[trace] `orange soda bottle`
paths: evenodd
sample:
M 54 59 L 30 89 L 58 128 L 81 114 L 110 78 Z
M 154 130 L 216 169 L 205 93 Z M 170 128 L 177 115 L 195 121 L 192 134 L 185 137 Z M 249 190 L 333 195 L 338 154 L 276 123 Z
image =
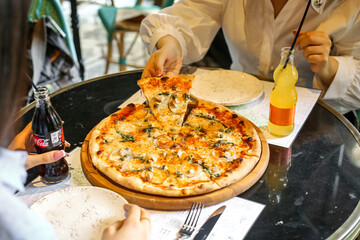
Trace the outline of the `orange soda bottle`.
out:
M 270 97 L 270 112 L 269 117 L 268 128 L 271 134 L 282 137 L 288 135 L 292 132 L 294 128 L 295 110 L 297 99 L 297 93 L 295 87 L 295 85 L 298 79 L 298 73 L 294 65 L 294 50 L 290 51 L 290 47 L 285 47 L 281 49 L 281 58 L 280 62 L 278 66 L 275 70 L 273 76 L 275 85 L 271 92 Z M 285 69 L 284 70 L 284 65 L 288 56 L 289 59 Z

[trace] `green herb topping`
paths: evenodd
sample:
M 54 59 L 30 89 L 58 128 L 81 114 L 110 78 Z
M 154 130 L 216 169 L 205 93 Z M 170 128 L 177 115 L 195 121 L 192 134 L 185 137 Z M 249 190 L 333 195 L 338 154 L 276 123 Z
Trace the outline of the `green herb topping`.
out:
M 128 134 L 124 134 L 120 132 L 118 132 L 123 139 L 124 140 L 119 141 L 122 142 L 134 142 L 134 137 L 132 135 Z

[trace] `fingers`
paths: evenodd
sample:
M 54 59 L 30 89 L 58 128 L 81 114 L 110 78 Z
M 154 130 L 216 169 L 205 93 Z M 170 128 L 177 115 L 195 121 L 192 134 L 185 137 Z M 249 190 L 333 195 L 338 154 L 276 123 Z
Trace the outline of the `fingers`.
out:
M 64 150 L 55 150 L 57 151 L 52 151 L 41 154 L 32 154 L 28 155 L 27 160 L 25 166 L 26 169 L 29 169 L 33 167 L 41 164 L 45 164 L 54 162 L 66 156 L 66 154 Z
M 125 204 L 124 207 L 125 212 L 126 210 L 127 216 L 126 223 L 130 222 L 137 223 L 135 222 L 140 222 L 145 228 L 146 229 L 150 231 L 151 223 L 150 217 L 150 213 L 144 209 L 139 207 L 139 206 L 132 204 Z
M 150 228 L 151 224 L 150 215 L 150 213 L 142 208 L 140 210 L 141 214 L 140 218 L 140 222 L 144 224 L 148 224 Z
M 65 139 L 65 148 L 69 147 L 72 145 L 67 141 Z M 62 121 L 62 125 L 64 125 L 64 123 L 66 122 Z
M 125 204 L 123 207 L 127 215 L 127 219 L 132 220 L 139 220 L 141 215 L 141 212 L 140 207 L 136 206 L 138 205 L 130 204 Z
M 147 236 L 150 234 L 151 226 L 150 213 L 136 205 L 130 204 L 125 204 L 124 206 L 124 210 L 125 210 L 127 214 L 127 218 L 124 223 L 124 227 L 127 226 L 137 226 Z
M 324 47 L 320 46 L 307 46 L 309 47 L 305 48 L 303 53 L 304 57 L 306 57 L 309 63 L 315 63 L 317 62 L 321 63 L 325 63 L 327 60 L 328 56 L 326 53 L 327 51 L 322 48 Z
M 141 78 L 144 79 L 142 78 L 147 78 L 151 77 L 151 74 L 149 70 L 145 68 L 143 71 Z
M 141 224 L 145 224 L 145 225 L 149 230 L 150 228 L 151 222 L 150 217 L 150 213 L 148 212 L 144 209 L 139 207 L 139 206 L 131 204 L 125 204 L 124 207 L 125 212 L 126 210 L 127 216 L 126 222 L 139 222 L 139 220 Z
M 148 239 L 150 232 L 150 214 L 145 210 L 141 208 L 136 205 L 130 204 L 124 204 L 124 208 L 127 218 L 121 221 L 118 221 L 108 227 L 103 231 L 102 240 L 115 239 Z
M 124 220 L 120 220 L 122 221 L 118 221 L 111 225 L 106 228 L 107 233 L 111 235 L 115 234 L 123 225 L 124 224 Z
M 65 141 L 65 147 L 70 147 L 71 145 L 69 142 Z
M 149 66 L 150 68 L 148 69 L 152 77 L 154 77 L 162 75 L 163 71 L 163 67 L 167 58 L 164 53 L 163 51 L 159 50 L 155 52 L 149 60 Z
M 328 47 L 328 50 L 330 50 L 331 46 L 331 41 L 327 34 L 324 32 L 317 31 L 313 31 L 313 32 L 300 33 L 296 42 L 299 46 L 299 50 L 301 50 L 309 46 L 321 46 Z
M 108 239 L 115 239 L 114 237 L 119 230 L 123 226 L 124 220 L 120 220 L 122 221 L 118 221 L 104 229 L 102 236 L 102 238 L 103 240 Z
M 298 37 L 296 43 L 299 47 L 299 50 L 303 50 L 303 54 L 304 56 L 310 64 L 310 67 L 313 72 L 317 74 L 322 74 L 327 69 L 331 47 L 331 41 L 328 35 L 324 32 L 316 31 L 306 32 L 305 33 L 301 32 Z
M 149 59 L 146 65 L 142 75 L 142 78 L 155 77 L 161 75 L 162 71 L 162 68 L 160 64 L 158 63 L 157 62 L 158 56 L 157 58 L 158 52 L 158 51 L 154 53 L 153 54 Z
M 171 65 L 171 63 L 169 63 L 173 60 L 171 58 L 170 60 L 167 54 L 166 50 L 159 50 L 157 54 L 155 56 L 154 68 L 155 72 L 157 75 L 158 76 L 164 73 L 163 69 L 167 67 L 167 65 Z
M 181 47 L 178 41 L 174 37 L 170 35 L 166 35 L 157 41 L 157 46 L 158 50 L 152 54 L 148 61 L 142 74 L 142 78 L 151 77 L 155 77 L 163 75 L 168 75 L 172 76 L 174 75 L 178 75 L 182 65 L 182 54 Z

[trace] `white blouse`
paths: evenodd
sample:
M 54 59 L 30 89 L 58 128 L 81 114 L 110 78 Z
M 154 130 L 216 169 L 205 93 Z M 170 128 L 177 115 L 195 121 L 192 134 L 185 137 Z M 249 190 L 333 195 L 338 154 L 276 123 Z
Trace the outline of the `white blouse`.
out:
M 24 189 L 23 183 L 25 182 L 27 174 L 25 170 L 25 164 L 27 156 L 27 153 L 23 151 L 12 151 L 4 148 L 0 148 L 0 226 L 0 239 L 5 239 L 9 240 L 16 239 L 28 240 L 32 239 L 51 240 L 57 239 L 53 227 L 46 219 L 32 211 L 19 199 L 14 196 L 15 191 Z
M 157 41 L 166 34 L 174 36 L 179 42 L 182 48 L 184 65 L 203 59 L 217 31 L 222 27 L 232 60 L 231 69 L 242 71 L 268 78 L 272 78 L 272 73 L 279 63 L 281 48 L 291 45 L 294 38 L 293 31 L 297 30 L 308 0 L 289 0 L 275 19 L 273 7 L 270 0 L 181 0 L 171 7 L 165 8 L 157 14 L 150 15 L 143 21 L 140 31 L 141 37 L 149 52 L 154 52 Z M 304 23 L 302 31 L 325 31 L 333 41 L 334 46 L 331 53 L 339 61 L 339 67 L 333 82 L 328 89 L 324 88 L 311 70 L 308 63 L 302 53 L 295 49 L 295 64 L 299 74 L 298 86 L 315 87 L 327 90 L 324 99 L 333 100 L 332 105 L 338 110 L 342 112 L 360 108 L 360 0 L 312 0 L 312 4 Z M 317 2 L 323 2 L 319 6 Z

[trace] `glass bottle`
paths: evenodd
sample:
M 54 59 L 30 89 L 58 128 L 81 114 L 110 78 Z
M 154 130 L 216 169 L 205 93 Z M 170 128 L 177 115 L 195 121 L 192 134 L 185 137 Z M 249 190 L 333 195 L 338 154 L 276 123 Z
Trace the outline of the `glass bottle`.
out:
M 32 121 L 33 137 L 36 149 L 39 154 L 51 151 L 52 150 L 65 150 L 65 141 L 64 137 L 62 120 L 51 104 L 50 99 L 49 92 L 46 87 L 38 87 L 38 91 L 35 91 L 34 95 L 36 104 L 35 110 Z M 39 174 L 44 182 L 50 184 L 59 182 L 67 178 L 69 171 L 68 162 L 63 158 L 55 162 L 47 164 L 43 164 L 39 166 Z
M 295 87 L 295 85 L 298 79 L 298 73 L 294 65 L 294 53 L 293 49 L 290 53 L 290 47 L 286 47 L 281 49 L 281 58 L 280 62 L 278 66 L 275 70 L 273 75 L 274 79 L 275 85 L 271 92 L 270 97 L 270 110 L 269 117 L 268 128 L 271 134 L 282 137 L 289 135 L 294 129 L 295 111 L 297 99 L 297 93 Z M 284 70 L 284 65 L 286 60 L 289 55 L 289 59 L 285 69 Z

